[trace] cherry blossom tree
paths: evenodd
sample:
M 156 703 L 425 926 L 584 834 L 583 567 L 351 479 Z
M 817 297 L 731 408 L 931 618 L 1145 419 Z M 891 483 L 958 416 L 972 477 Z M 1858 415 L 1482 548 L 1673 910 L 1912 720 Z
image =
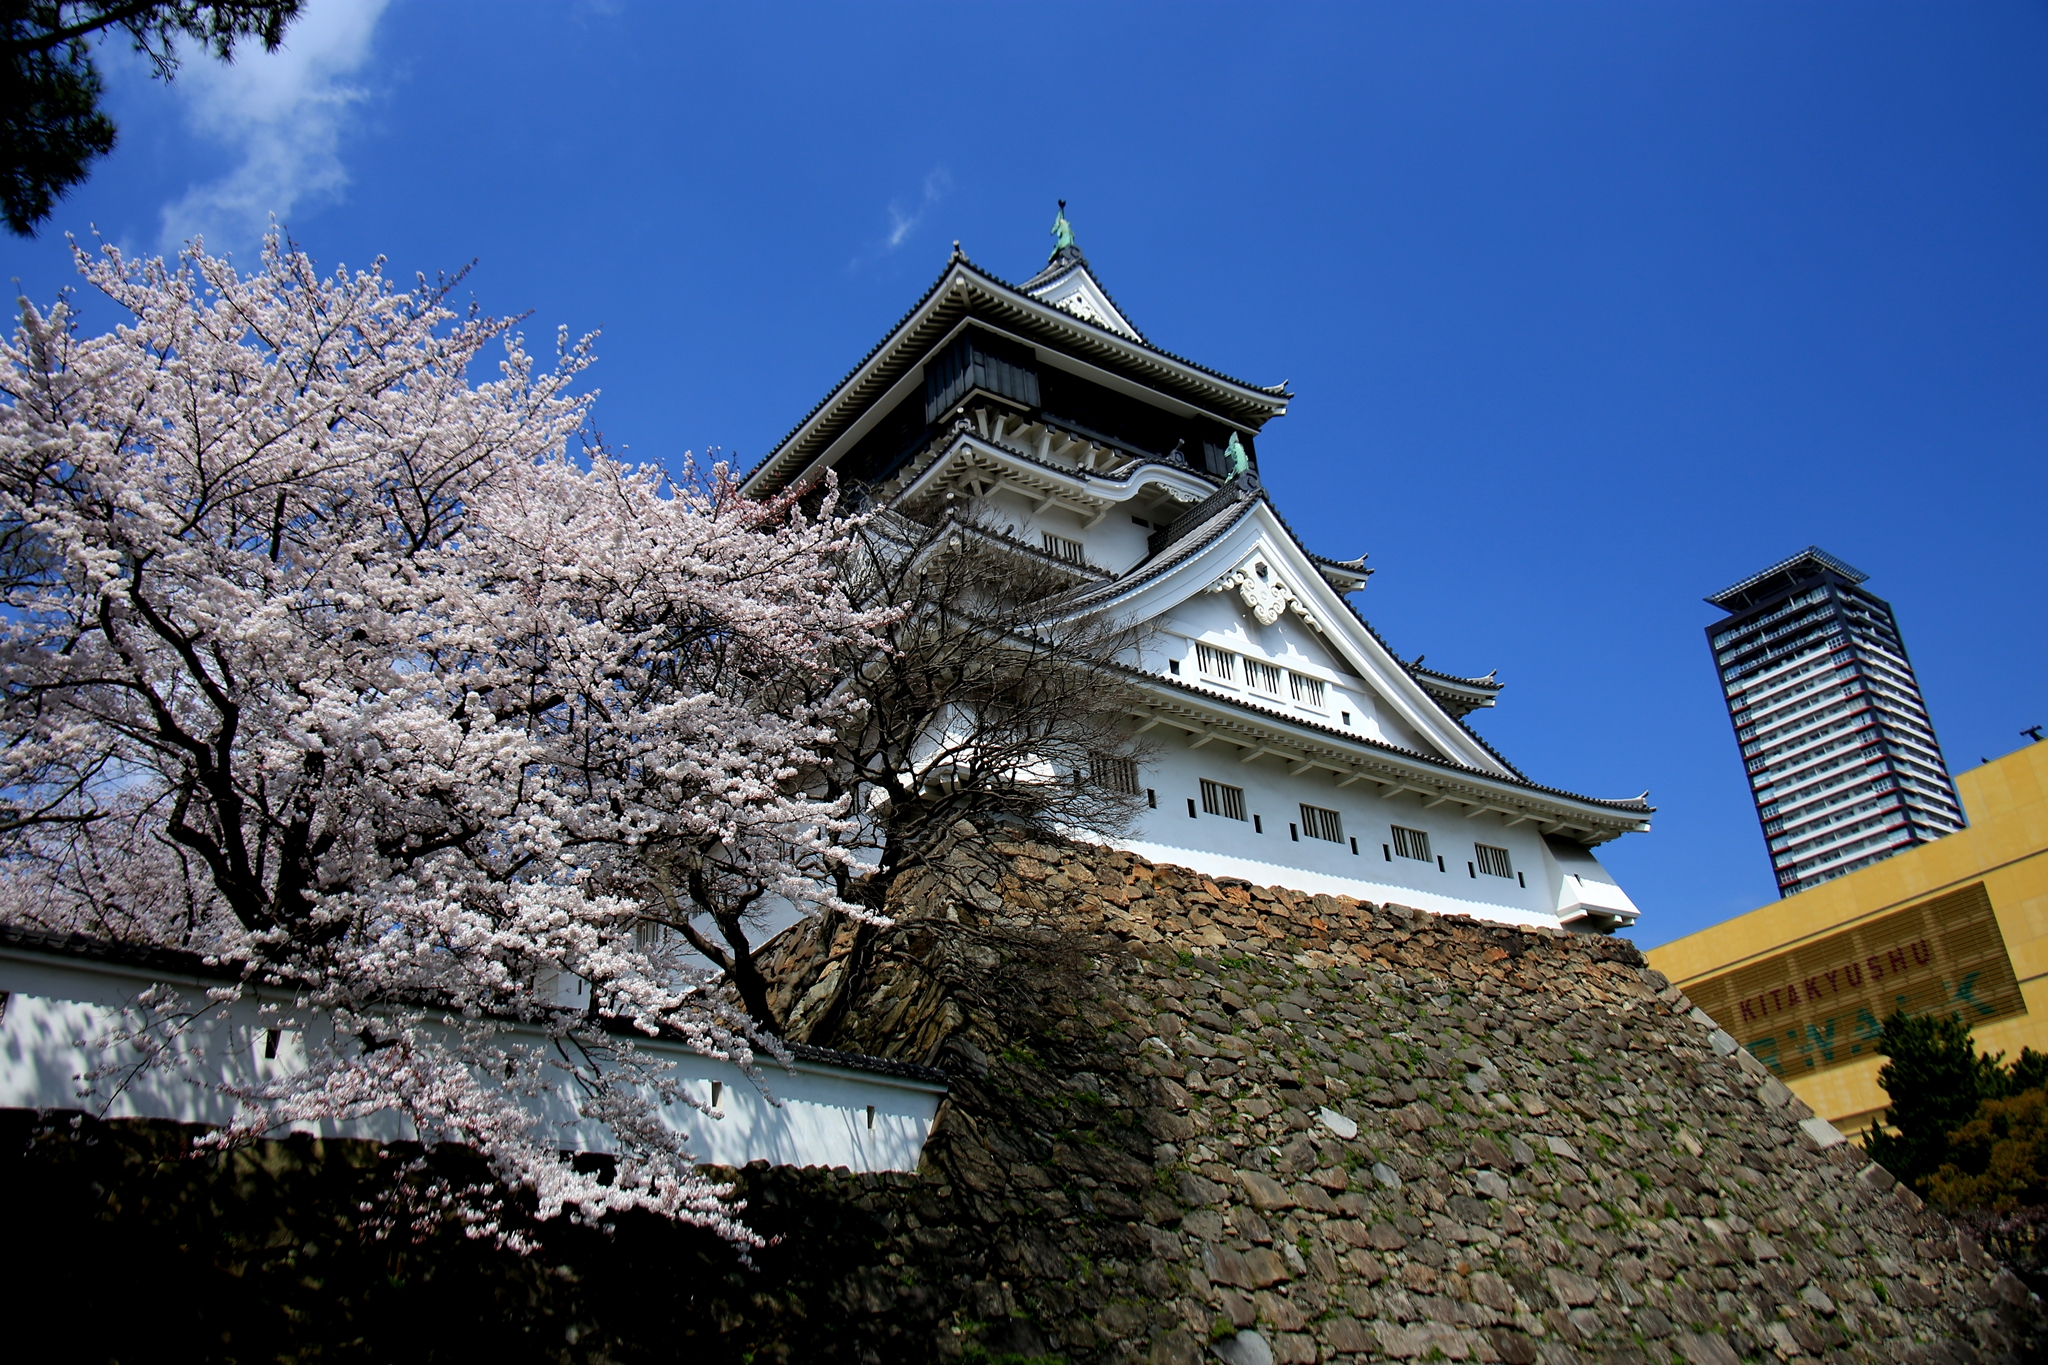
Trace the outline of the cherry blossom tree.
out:
M 757 1050 L 780 1051 L 730 991 L 647 927 L 769 899 L 870 917 L 832 891 L 858 875 L 845 805 L 807 794 L 848 704 L 818 672 L 886 618 L 851 608 L 832 566 L 846 532 L 832 508 L 741 499 L 721 467 L 676 478 L 572 450 L 590 401 L 573 390 L 592 353 L 563 335 L 553 367 L 536 367 L 510 321 L 453 311 L 450 280 L 401 289 L 377 267 L 324 275 L 300 252 L 274 239 L 248 276 L 195 245 L 174 262 L 76 253 L 84 280 L 127 316 L 112 332 L 84 336 L 69 302 L 23 309 L 0 374 L 0 919 L 214 956 L 274 999 L 280 1028 L 331 1020 L 333 1039 L 284 1080 L 243 1090 L 227 1142 L 287 1126 L 399 1115 L 422 1141 L 473 1145 L 540 1218 L 643 1210 L 751 1237 L 659 1111 L 679 1089 L 633 1038 L 664 1035 L 751 1068 Z M 603 1126 L 618 1157 L 609 1172 L 578 1171 L 528 1100 L 567 1078 L 582 1124 Z M 161 999 L 131 1042 L 141 1047 L 214 1003 Z M 516 1237 L 485 1200 L 469 1202 L 477 1232 Z M 559 1008 L 559 982 L 588 983 L 588 1008 Z M 516 1045 L 511 1025 L 545 1029 L 546 1046 Z

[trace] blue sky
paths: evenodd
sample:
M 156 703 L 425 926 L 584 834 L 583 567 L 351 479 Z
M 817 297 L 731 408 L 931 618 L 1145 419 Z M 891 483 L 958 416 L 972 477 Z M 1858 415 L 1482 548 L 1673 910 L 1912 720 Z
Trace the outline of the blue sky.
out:
M 1261 441 L 1262 469 L 1281 509 L 1314 550 L 1378 567 L 1360 606 L 1403 655 L 1508 684 L 1478 728 L 1536 781 L 1600 795 L 1652 794 L 1657 828 L 1604 854 L 1645 912 L 1637 940 L 1652 945 L 1766 901 L 1773 886 L 1704 642 L 1705 594 L 1812 542 L 1861 567 L 1898 614 L 1952 768 L 2011 751 L 2021 726 L 2047 721 L 2042 515 L 2048 484 L 2048 13 L 2038 4 L 995 5 L 789 6 L 316 0 L 283 55 L 188 71 L 167 90 L 116 51 L 103 54 L 123 141 L 36 242 L 0 241 L 0 269 L 42 300 L 69 281 L 62 232 L 97 230 L 131 251 L 158 251 L 194 231 L 241 255 L 273 210 L 320 261 L 432 271 L 478 262 L 468 284 L 485 310 L 529 313 L 532 336 L 602 328 L 599 421 L 608 439 L 649 460 L 717 447 L 750 464 L 873 343 L 939 272 L 953 238 L 996 274 L 1022 279 L 1044 260 L 1055 198 L 1068 198 L 1079 242 L 1118 301 L 1157 344 L 1261 384 L 1290 379 L 1300 399 Z

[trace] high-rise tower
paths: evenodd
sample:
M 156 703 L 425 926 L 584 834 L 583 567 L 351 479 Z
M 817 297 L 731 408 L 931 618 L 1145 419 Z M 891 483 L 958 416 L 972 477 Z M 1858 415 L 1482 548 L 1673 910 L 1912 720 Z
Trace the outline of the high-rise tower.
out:
M 1706 629 L 1782 896 L 1963 828 L 1965 822 L 1890 606 L 1861 587 L 1868 576 L 1814 546 L 1705 599 L 1731 614 Z

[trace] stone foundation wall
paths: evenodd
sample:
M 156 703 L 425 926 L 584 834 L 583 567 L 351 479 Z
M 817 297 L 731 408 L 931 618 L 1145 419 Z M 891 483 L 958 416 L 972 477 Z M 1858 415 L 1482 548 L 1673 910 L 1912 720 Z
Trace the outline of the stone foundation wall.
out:
M 899 883 L 889 931 L 803 926 L 775 943 L 771 966 L 793 1038 L 946 1067 L 955 1081 L 917 1178 L 849 1180 L 839 1188 L 874 1223 L 873 1262 L 803 1290 L 810 1318 L 833 1316 L 831 1338 L 791 1339 L 769 1317 L 734 1308 L 723 1341 L 772 1358 L 1300 1362 L 1430 1358 L 1485 1361 L 1963 1361 L 2023 1358 L 2038 1312 L 2024 1287 L 1817 1120 L 1622 941 L 1510 928 L 1333 898 L 1225 883 L 1096 847 L 1006 843 L 962 827 L 942 867 Z

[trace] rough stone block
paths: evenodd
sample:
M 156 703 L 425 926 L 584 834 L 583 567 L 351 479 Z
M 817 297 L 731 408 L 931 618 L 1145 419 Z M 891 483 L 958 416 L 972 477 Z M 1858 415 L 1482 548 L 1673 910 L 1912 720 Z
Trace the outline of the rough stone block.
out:
M 1380 1352 L 1393 1359 L 1412 1359 L 1425 1355 L 1434 1345 L 1431 1333 L 1425 1326 L 1401 1326 L 1382 1320 L 1376 1326 L 1376 1335 Z
M 1600 1288 L 1598 1282 L 1587 1277 L 1553 1266 L 1547 1270 L 1546 1277 L 1552 1290 L 1561 1305 L 1568 1309 L 1593 1304 L 1598 1298 Z
M 1296 1207 L 1296 1201 L 1293 1195 L 1287 1188 L 1271 1177 L 1258 1172 L 1238 1171 L 1237 1176 L 1254 1207 L 1262 1211 L 1273 1211 L 1290 1209 Z
M 1294 1278 L 1296 1272 L 1291 1270 L 1281 1255 L 1267 1247 L 1255 1247 L 1242 1255 L 1252 1288 L 1265 1288 Z
M 1375 1284 L 1387 1276 L 1384 1264 L 1370 1252 L 1362 1249 L 1355 1249 L 1344 1255 L 1344 1264 L 1367 1285 Z
M 1680 1333 L 1674 1343 L 1688 1365 L 1741 1365 L 1740 1358 L 1724 1336 L 1717 1334 Z
M 1265 1338 L 1255 1330 L 1242 1330 L 1234 1335 L 1210 1342 L 1210 1350 L 1226 1365 L 1275 1365 L 1275 1355 Z
M 1803 1140 L 1810 1144 L 1813 1150 L 1820 1151 L 1839 1146 L 1846 1142 L 1845 1136 L 1825 1119 L 1816 1117 L 1803 1120 L 1798 1125 Z
M 1202 1268 L 1208 1280 L 1215 1284 L 1229 1285 L 1247 1289 L 1259 1287 L 1254 1281 L 1253 1274 L 1244 1255 L 1231 1248 L 1205 1242 L 1202 1252 Z

